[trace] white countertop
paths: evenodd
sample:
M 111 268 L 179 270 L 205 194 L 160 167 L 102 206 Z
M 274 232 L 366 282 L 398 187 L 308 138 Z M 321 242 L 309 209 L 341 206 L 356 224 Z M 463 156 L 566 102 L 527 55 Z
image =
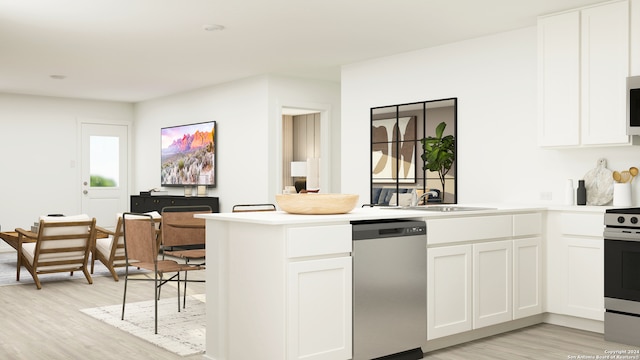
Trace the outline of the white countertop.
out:
M 443 212 L 418 210 L 392 209 L 382 207 L 370 208 L 357 208 L 346 214 L 326 215 L 308 215 L 290 214 L 283 211 L 269 212 L 220 213 L 206 214 L 198 214 L 194 217 L 211 220 L 273 225 L 327 223 L 341 223 L 362 220 L 387 219 L 429 218 L 444 217 L 453 217 L 483 215 L 529 211 L 543 211 L 548 209 L 544 206 L 500 205 L 485 204 L 479 205 L 466 205 L 457 204 L 457 206 L 467 206 L 488 207 L 495 208 L 488 210 Z

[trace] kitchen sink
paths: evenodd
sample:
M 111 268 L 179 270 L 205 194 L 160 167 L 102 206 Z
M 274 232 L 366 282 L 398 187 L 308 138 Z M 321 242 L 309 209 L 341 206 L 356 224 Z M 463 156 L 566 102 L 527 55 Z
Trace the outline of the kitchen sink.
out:
M 449 212 L 472 211 L 491 210 L 495 210 L 498 208 L 480 207 L 467 206 L 449 205 L 423 205 L 421 206 L 394 207 L 389 207 L 389 209 L 419 210 L 423 211 L 440 212 Z

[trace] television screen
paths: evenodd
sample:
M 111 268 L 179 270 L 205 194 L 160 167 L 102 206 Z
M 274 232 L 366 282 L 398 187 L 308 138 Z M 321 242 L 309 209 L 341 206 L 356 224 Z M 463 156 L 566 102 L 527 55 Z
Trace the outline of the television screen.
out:
M 162 144 L 161 149 L 161 186 L 186 186 L 203 185 L 215 187 L 216 183 L 216 167 L 215 156 L 216 150 L 215 121 L 162 128 L 161 133 Z

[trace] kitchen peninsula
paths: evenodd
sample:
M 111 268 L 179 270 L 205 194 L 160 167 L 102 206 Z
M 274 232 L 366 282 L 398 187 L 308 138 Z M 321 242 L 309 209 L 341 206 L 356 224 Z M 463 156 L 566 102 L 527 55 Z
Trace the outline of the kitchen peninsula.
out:
M 361 220 L 404 219 L 425 219 L 427 223 L 428 248 L 432 246 L 438 251 L 463 250 L 463 270 L 441 275 L 439 266 L 448 264 L 438 262 L 441 258 L 428 255 L 428 340 L 469 330 L 491 325 L 541 313 L 540 268 L 542 225 L 542 209 L 530 207 L 488 210 L 450 212 L 386 209 L 357 209 L 343 215 L 293 215 L 282 212 L 229 213 L 196 215 L 206 220 L 207 244 L 207 311 L 206 358 L 213 359 L 350 359 L 352 351 L 352 301 L 351 222 Z M 478 273 L 501 277 L 503 281 L 493 281 L 485 290 L 477 293 L 478 299 L 493 301 L 490 309 L 480 302 L 474 307 L 470 261 L 473 254 L 479 256 L 488 255 L 489 266 Z M 450 293 L 433 294 L 434 276 L 461 276 L 463 299 L 439 310 L 437 318 L 431 306 L 446 303 Z M 521 255 L 526 268 L 514 266 L 513 271 L 526 270 L 525 274 L 515 273 L 525 288 L 512 289 L 512 257 Z M 481 246 L 474 252 L 476 240 Z

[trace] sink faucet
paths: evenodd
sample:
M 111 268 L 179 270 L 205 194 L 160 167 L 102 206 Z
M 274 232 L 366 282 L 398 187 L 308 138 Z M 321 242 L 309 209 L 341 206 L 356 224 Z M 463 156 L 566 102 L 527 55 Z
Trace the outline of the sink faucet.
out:
M 425 192 L 419 197 L 418 198 L 415 189 L 412 193 L 412 197 L 411 206 L 417 206 L 423 199 L 429 195 L 431 195 L 435 197 L 439 196 L 438 192 L 433 190 Z

